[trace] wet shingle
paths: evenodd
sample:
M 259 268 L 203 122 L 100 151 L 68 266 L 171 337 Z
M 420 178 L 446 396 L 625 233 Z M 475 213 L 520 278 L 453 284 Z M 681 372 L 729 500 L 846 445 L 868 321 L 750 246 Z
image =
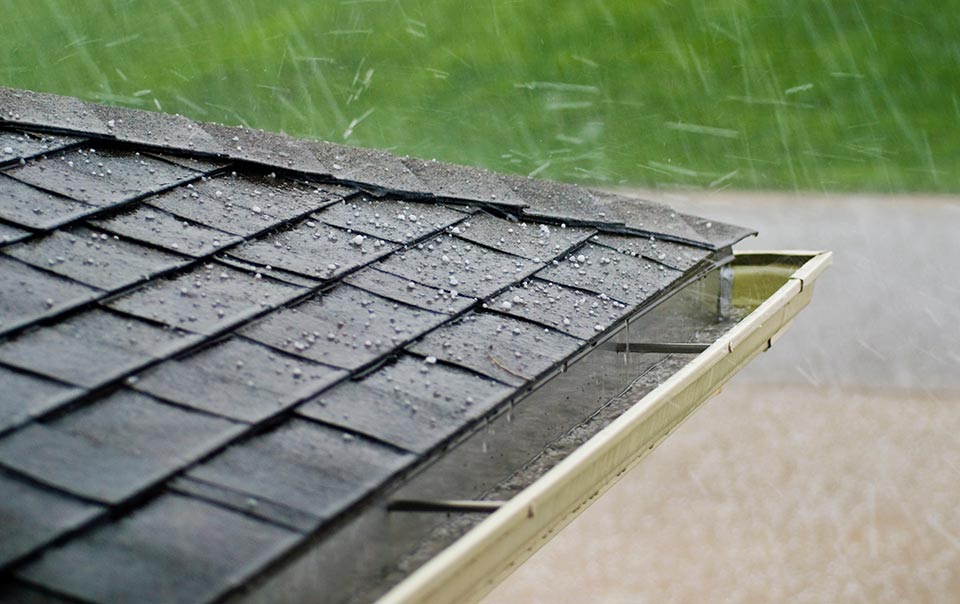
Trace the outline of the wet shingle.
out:
M 39 589 L 22 582 L 11 579 L 0 579 L 0 604 L 75 604 L 75 600 L 71 598 L 69 599 Z
M 326 187 L 316 184 L 266 176 L 240 176 L 224 175 L 199 181 L 188 186 L 175 189 L 149 200 L 150 204 L 190 220 L 237 235 L 246 237 L 278 225 L 284 222 L 320 209 L 343 198 L 350 191 L 334 186 Z
M 0 164 L 30 158 L 37 155 L 54 152 L 67 146 L 82 142 L 82 138 L 60 135 L 34 133 L 16 130 L 0 130 Z
M 402 277 L 381 271 L 371 267 L 344 278 L 344 282 L 354 286 L 390 299 L 428 310 L 450 314 L 458 314 L 477 302 L 475 298 L 457 294 L 452 287 L 442 288 L 436 288 L 413 282 Z
M 0 565 L 4 565 L 35 550 L 42 545 L 89 520 L 101 511 L 100 507 L 33 484 L 5 472 L 0 472 L 0 520 Z M 0 602 L 4 602 L 5 586 L 0 582 Z
M 361 380 L 345 382 L 322 394 L 296 410 L 302 415 L 368 435 L 414 452 L 424 453 L 463 427 L 470 420 L 481 416 L 512 393 L 512 388 L 459 369 L 405 355 L 396 363 L 380 369 Z
M 32 424 L 0 439 L 0 464 L 30 476 L 39 481 L 88 498 L 110 503 L 117 503 L 158 481 L 166 475 L 220 445 L 240 431 L 238 424 L 160 403 L 142 394 L 122 390 L 48 424 Z
M 293 544 L 297 535 L 292 532 L 195 499 L 172 494 L 162 496 L 118 521 L 98 528 L 46 553 L 43 557 L 19 571 L 19 575 L 31 581 L 88 601 L 122 604 L 206 602 L 233 586 L 237 585 Z
M 0 366 L 0 382 L 3 386 L 0 390 L 0 432 L 26 421 L 36 415 L 56 407 L 80 393 L 80 389 L 37 376 Z
M 71 221 L 97 210 L 93 206 L 44 191 L 6 176 L 0 173 L 0 217 L 20 225 L 40 229 L 48 229 Z
M 258 422 L 311 394 L 318 392 L 344 376 L 344 372 L 297 357 L 285 354 L 240 338 L 231 338 L 180 360 L 167 361 L 148 373 L 141 375 L 135 384 L 135 388 L 181 404 L 247 422 Z
M 303 357 L 345 369 L 356 369 L 392 351 L 446 320 L 447 316 L 398 303 L 350 286 L 343 285 L 297 306 L 279 311 L 245 329 L 241 333 L 250 338 Z
M 668 241 L 658 240 L 653 237 L 642 237 L 608 234 L 603 234 L 593 237 L 593 242 L 612 248 L 620 252 L 633 255 L 639 255 L 684 272 L 694 267 L 711 255 L 709 251 L 702 248 Z
M 433 287 L 450 289 L 471 297 L 484 298 L 511 284 L 522 280 L 542 267 L 541 263 L 487 248 L 451 235 L 445 234 L 414 247 L 395 254 L 378 264 L 377 268 L 415 282 Z
M 612 299 L 608 296 L 593 294 L 537 279 L 530 279 L 522 284 L 511 288 L 489 302 L 489 307 L 503 313 L 541 323 L 573 336 L 587 340 L 602 332 L 625 317 L 635 307 Z
M 0 245 L 3 245 L 16 242 L 30 235 L 30 232 L 15 226 L 9 225 L 4 223 L 0 223 Z
M 458 235 L 465 239 L 512 254 L 536 261 L 548 261 L 563 254 L 574 246 L 585 241 L 595 233 L 594 229 L 575 227 L 564 227 L 539 223 L 510 221 L 485 214 L 478 214 L 459 226 Z
M 209 255 L 225 247 L 241 241 L 240 237 L 179 218 L 169 213 L 147 205 L 142 205 L 134 209 L 108 218 L 91 221 L 93 225 L 108 232 L 144 241 L 171 251 L 197 257 Z
M 162 358 L 191 342 L 192 338 L 175 330 L 163 329 L 133 318 L 122 317 L 100 309 L 91 309 L 56 325 L 31 330 L 0 344 L 0 360 L 10 365 L 50 376 L 68 383 L 91 387 L 97 386 L 124 375 L 152 359 Z
M 194 157 L 186 155 L 181 155 L 169 153 L 161 153 L 151 152 L 145 154 L 186 168 L 194 170 L 203 174 L 208 175 L 222 169 L 231 164 L 230 160 L 205 157 Z
M 651 260 L 619 252 L 611 248 L 590 243 L 556 263 L 545 268 L 536 275 L 540 278 L 572 287 L 583 289 L 631 304 L 642 304 L 651 300 L 656 294 L 681 277 L 683 273 Z
M 515 209 L 525 206 L 525 201 L 501 174 L 478 168 L 449 164 L 433 160 L 427 161 L 416 158 L 403 158 L 403 163 L 422 183 L 423 189 L 440 198 L 451 198 L 476 201 L 486 204 L 506 206 Z
M 197 172 L 137 153 L 103 148 L 84 148 L 66 151 L 30 161 L 26 165 L 9 169 L 6 174 L 22 181 L 98 207 L 109 206 L 143 196 L 197 177 Z
M 742 227 L 700 217 L 679 213 L 680 217 L 704 239 L 718 249 L 731 246 L 747 237 L 758 234 L 756 230 Z
M 71 229 L 57 231 L 47 236 L 4 249 L 3 252 L 39 268 L 43 268 L 85 284 L 108 291 L 113 291 L 188 263 L 188 259 L 131 242 L 95 229 L 76 227 Z
M 110 307 L 135 315 L 198 333 L 212 333 L 217 330 L 252 316 L 259 312 L 279 305 L 302 292 L 302 288 L 269 278 L 258 278 L 253 274 L 237 270 L 220 264 L 211 263 L 196 267 L 174 278 L 155 281 L 109 303 Z
M 492 313 L 478 313 L 468 315 L 457 322 L 443 326 L 409 348 L 424 357 L 432 357 L 468 368 L 511 385 L 520 386 L 552 368 L 581 347 L 582 342 L 576 338 L 522 321 Z
M 273 431 L 231 448 L 209 461 L 189 471 L 190 477 L 247 494 L 252 497 L 280 504 L 310 514 L 319 520 L 331 517 L 414 460 L 412 456 L 347 433 L 295 418 Z
M 92 288 L 37 269 L 12 258 L 0 255 L 0 333 L 32 322 L 99 297 L 102 293 Z
M 311 218 L 289 228 L 284 228 L 258 239 L 246 242 L 231 250 L 229 255 L 246 261 L 289 271 L 315 278 L 332 279 L 345 272 L 373 262 L 396 249 L 395 244 L 377 238 L 351 234 L 344 230 L 319 223 Z
M 408 202 L 396 199 L 363 196 L 333 205 L 318 214 L 317 218 L 325 223 L 394 242 L 405 244 L 441 231 L 469 216 L 463 212 L 437 204 Z

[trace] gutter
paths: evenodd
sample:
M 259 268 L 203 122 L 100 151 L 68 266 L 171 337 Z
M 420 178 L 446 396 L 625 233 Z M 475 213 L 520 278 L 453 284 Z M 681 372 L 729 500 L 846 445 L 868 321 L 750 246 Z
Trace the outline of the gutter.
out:
M 733 265 L 733 306 L 754 309 L 692 361 L 636 403 L 631 408 L 534 483 L 502 505 L 494 513 L 379 599 L 377 604 L 457 604 L 478 601 L 623 476 L 708 399 L 718 393 L 723 384 L 760 353 L 770 348 L 784 333 L 796 315 L 810 302 L 818 276 L 832 263 L 832 252 L 779 251 L 737 253 Z

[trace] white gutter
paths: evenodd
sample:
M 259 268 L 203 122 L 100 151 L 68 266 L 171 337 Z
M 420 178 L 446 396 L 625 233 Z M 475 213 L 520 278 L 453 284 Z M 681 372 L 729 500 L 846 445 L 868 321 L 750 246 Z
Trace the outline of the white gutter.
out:
M 734 263 L 734 303 L 751 301 L 760 305 L 703 352 L 534 483 L 504 504 L 501 508 L 382 597 L 377 604 L 462 604 L 479 600 L 595 500 L 649 452 L 756 355 L 766 350 L 780 337 L 800 310 L 810 302 L 816 279 L 831 263 L 832 252 L 739 252 Z

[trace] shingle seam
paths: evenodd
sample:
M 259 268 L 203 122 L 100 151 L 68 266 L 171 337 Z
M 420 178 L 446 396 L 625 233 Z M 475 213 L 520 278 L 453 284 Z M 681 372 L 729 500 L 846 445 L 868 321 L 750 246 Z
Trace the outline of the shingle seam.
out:
M 165 486 L 167 491 L 186 497 L 197 500 L 218 508 L 242 515 L 260 522 L 286 529 L 306 536 L 306 531 L 292 523 L 286 523 L 266 513 L 260 514 L 253 510 L 237 505 L 231 505 L 214 497 L 205 496 L 178 485 L 175 479 Z M 246 496 L 246 493 L 197 478 L 191 476 L 190 480 L 221 489 L 240 495 Z M 263 497 L 257 497 L 257 500 L 269 503 L 273 506 L 282 507 L 294 512 L 301 513 L 301 511 Z

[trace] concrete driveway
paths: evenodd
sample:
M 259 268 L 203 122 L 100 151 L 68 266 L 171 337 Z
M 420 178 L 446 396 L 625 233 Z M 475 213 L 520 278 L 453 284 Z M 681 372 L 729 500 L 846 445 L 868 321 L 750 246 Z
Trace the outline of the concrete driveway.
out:
M 814 300 L 783 339 L 751 365 L 648 458 L 486 599 L 484 604 L 695 602 L 960 602 L 960 278 L 960 199 L 925 197 L 656 192 L 644 195 L 696 214 L 756 227 L 762 235 L 741 244 L 740 249 L 829 249 L 835 251 L 834 266 L 820 279 Z

